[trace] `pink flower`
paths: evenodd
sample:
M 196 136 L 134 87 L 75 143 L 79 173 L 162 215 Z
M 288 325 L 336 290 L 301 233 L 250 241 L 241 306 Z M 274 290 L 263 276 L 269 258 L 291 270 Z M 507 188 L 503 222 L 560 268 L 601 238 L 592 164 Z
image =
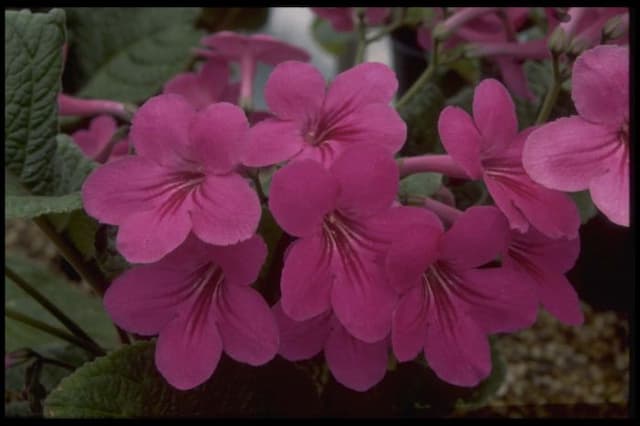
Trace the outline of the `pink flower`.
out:
M 225 58 L 229 61 L 235 61 L 240 64 L 241 82 L 240 93 L 241 103 L 248 102 L 252 99 L 252 91 L 257 63 L 261 62 L 271 65 L 275 65 L 288 60 L 308 61 L 310 57 L 307 52 L 297 47 L 279 40 L 271 36 L 263 34 L 244 35 L 228 31 L 222 31 L 203 38 L 201 43 L 214 50 L 209 52 L 200 49 L 198 52 L 207 56 L 220 56 Z
M 363 145 L 346 150 L 327 171 L 317 162 L 307 160 L 291 163 L 274 174 L 270 189 L 269 208 L 277 222 L 287 233 L 299 238 L 290 245 L 285 258 L 281 279 L 282 307 L 285 313 L 296 321 L 307 320 L 331 309 L 350 334 L 359 339 L 371 343 L 381 340 L 389 333 L 391 316 L 396 297 L 385 279 L 383 260 L 395 229 L 405 222 L 404 208 L 392 208 L 398 185 L 397 166 L 388 151 L 375 145 Z
M 280 344 L 279 355 L 290 361 L 298 361 L 312 358 L 323 350 L 328 367 L 336 380 L 348 388 L 362 392 L 367 391 L 382 380 L 387 370 L 388 358 L 389 339 L 385 338 L 377 342 L 371 343 L 364 342 L 350 335 L 330 311 L 304 321 L 295 321 L 286 315 L 279 302 L 272 308 L 280 333 Z
M 503 266 L 517 269 L 533 288 L 537 289 L 538 299 L 545 309 L 565 324 L 574 325 L 580 325 L 584 319 L 577 294 L 571 284 L 564 275 L 574 265 L 580 250 L 579 238 L 569 240 L 563 239 L 552 240 L 531 228 L 527 233 L 523 234 L 512 230 L 509 247 L 503 258 Z
M 617 15 L 628 13 L 628 8 L 620 7 L 572 7 L 567 12 L 571 18 L 568 22 L 561 23 L 560 26 L 574 43 L 580 43 L 583 48 L 589 48 L 599 44 L 603 28 L 606 22 L 611 18 Z
M 144 263 L 157 261 L 180 245 L 192 230 L 198 238 L 211 244 L 230 245 L 249 238 L 255 233 L 261 214 L 260 203 L 256 194 L 245 179 L 234 170 L 242 154 L 248 123 L 242 109 L 227 103 L 213 104 L 198 112 L 182 97 L 172 93 L 151 98 L 138 111 L 134 118 L 129 137 L 137 154 L 113 161 L 95 170 L 84 183 L 82 192 L 85 210 L 101 222 L 119 226 L 117 248 L 129 262 Z
M 110 115 L 101 115 L 91 120 L 88 129 L 75 131 L 71 136 L 78 145 L 84 154 L 94 160 L 103 163 L 128 155 L 128 140 L 125 138 L 121 139 L 110 145 L 112 139 L 117 130 L 117 123 Z
M 159 335 L 156 346 L 155 361 L 159 371 L 171 385 L 179 389 L 190 389 L 206 381 L 214 372 L 223 350 L 231 358 L 254 366 L 266 363 L 276 355 L 279 342 L 278 330 L 271 310 L 259 293 L 249 286 L 256 280 L 267 253 L 266 245 L 258 235 L 235 245 L 222 247 L 210 246 L 193 237 L 157 263 L 135 267 L 117 278 L 107 290 L 104 300 L 105 308 L 116 323 L 126 330 L 142 335 Z
M 527 43 L 524 49 L 518 49 L 521 44 L 516 40 L 511 38 L 506 29 L 505 24 L 497 14 L 499 8 L 479 7 L 458 8 L 449 18 L 437 25 L 435 32 L 442 34 L 452 34 L 445 42 L 445 47 L 450 50 L 460 44 L 470 42 L 470 50 L 477 55 L 482 55 L 485 51 L 499 69 L 506 86 L 517 96 L 527 99 L 533 99 L 534 95 L 528 87 L 526 76 L 522 67 L 524 59 L 529 58 L 536 59 L 549 56 L 545 40 L 533 40 Z M 525 23 L 530 12 L 530 8 L 520 7 L 504 8 L 506 15 L 506 23 L 513 35 Z M 431 49 L 431 31 L 425 27 L 421 27 L 418 32 L 418 43 L 425 49 Z M 442 13 L 437 13 L 436 20 L 442 20 Z
M 443 232 L 442 225 L 435 215 L 425 210 L 416 208 L 422 215 L 421 223 L 414 223 L 399 234 L 392 244 L 386 259 L 386 267 L 390 282 L 402 295 L 393 316 L 392 345 L 397 359 L 402 362 L 412 360 L 423 349 L 428 364 L 441 379 L 458 386 L 474 386 L 487 376 L 492 368 L 487 334 L 491 333 L 514 331 L 533 324 L 536 318 L 537 302 L 533 288 L 519 279 L 519 275 L 509 268 L 477 268 L 495 259 L 506 250 L 509 232 L 508 224 L 501 213 L 493 207 L 473 207 L 464 212 L 447 232 Z
M 398 83 L 392 70 L 385 65 L 377 63 L 365 63 L 339 74 L 327 90 L 324 77 L 312 65 L 290 61 L 276 66 L 265 85 L 265 100 L 275 117 L 263 121 L 252 127 L 249 133 L 249 146 L 243 164 L 253 167 L 267 166 L 290 159 L 311 159 L 321 162 L 326 168 L 347 146 L 365 143 L 373 143 L 385 147 L 391 155 L 400 149 L 406 138 L 406 126 L 396 111 L 389 104 L 397 88 Z
M 347 32 L 352 31 L 354 27 L 355 11 L 353 7 L 312 7 L 311 10 L 320 17 L 328 20 L 335 31 L 342 32 Z M 383 24 L 384 22 L 389 16 L 391 12 L 391 8 L 375 7 L 365 8 L 365 21 L 367 25 L 371 26 Z
M 572 96 L 578 115 L 558 119 L 537 129 L 527 138 L 523 155 L 524 167 L 533 180 L 549 188 L 567 191 L 577 191 L 589 188 L 594 204 L 614 223 L 629 227 L 629 51 L 627 47 L 602 45 L 585 52 L 574 63 L 572 75 Z
M 178 74 L 164 85 L 163 93 L 173 93 L 181 95 L 190 102 L 193 107 L 197 109 L 202 109 L 211 104 L 216 102 L 223 101 L 233 103 L 238 101 L 239 87 L 237 84 L 232 85 L 228 84 L 229 74 L 229 69 L 227 64 L 224 60 L 217 58 L 211 58 L 205 62 L 199 71 Z
M 522 166 L 522 152 L 525 140 L 534 128 L 527 129 L 519 133 L 514 105 L 506 89 L 497 80 L 485 79 L 476 87 L 473 102 L 473 118 L 461 108 L 449 106 L 442 111 L 438 123 L 438 129 L 443 144 L 450 156 L 429 155 L 404 159 L 401 174 L 406 175 L 418 171 L 439 171 L 451 176 L 483 180 L 496 204 L 508 218 L 511 227 L 525 233 L 531 225 L 551 238 L 576 237 L 580 223 L 579 216 L 575 204 L 566 194 L 545 188 L 531 180 Z

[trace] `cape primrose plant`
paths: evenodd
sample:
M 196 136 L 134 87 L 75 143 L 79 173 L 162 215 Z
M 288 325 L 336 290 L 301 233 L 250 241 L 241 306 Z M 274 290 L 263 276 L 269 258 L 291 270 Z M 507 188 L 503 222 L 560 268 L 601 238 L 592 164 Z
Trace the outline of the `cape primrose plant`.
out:
M 71 286 L 61 278 L 43 281 L 29 261 L 7 254 L 5 270 L 12 291 L 29 294 L 32 311 L 6 302 L 5 379 L 20 369 L 18 391 L 5 394 L 6 408 L 47 417 L 266 415 L 323 415 L 344 388 L 361 393 L 385 392 L 395 373 L 409 364 L 420 370 L 404 386 L 441 392 L 443 383 L 467 396 L 499 378 L 499 357 L 490 336 L 531 328 L 542 308 L 566 326 L 580 326 L 584 320 L 578 295 L 566 275 L 580 256 L 579 227 L 589 219 L 570 193 L 582 190 L 587 210 L 598 211 L 615 226 L 630 226 L 629 155 L 630 148 L 628 10 L 624 8 L 569 8 L 559 20 L 558 8 L 352 8 L 310 8 L 315 39 L 342 54 L 340 70 L 326 71 L 300 39 L 280 39 L 243 20 L 252 9 L 196 8 L 86 8 L 5 10 L 5 217 L 32 219 L 81 278 L 82 286 Z M 367 60 L 368 46 L 399 28 L 413 29 L 428 66 L 403 94 L 395 66 Z M 465 180 L 485 196 L 463 200 L 455 185 Z M 442 76 L 462 68 L 476 67 L 453 83 Z M 38 330 L 29 340 L 15 330 Z M 485 63 L 498 68 L 490 75 L 481 72 Z M 438 400 L 425 392 L 419 404 Z M 464 89 L 471 96 L 444 96 Z M 563 95 L 573 112 L 559 106 Z M 530 64 L 545 71 L 528 74 Z

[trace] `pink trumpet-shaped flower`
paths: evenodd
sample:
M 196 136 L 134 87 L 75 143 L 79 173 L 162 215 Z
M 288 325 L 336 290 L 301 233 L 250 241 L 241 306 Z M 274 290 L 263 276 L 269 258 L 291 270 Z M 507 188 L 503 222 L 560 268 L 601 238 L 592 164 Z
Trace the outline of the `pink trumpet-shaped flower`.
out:
M 239 87 L 237 84 L 230 85 L 228 82 L 229 78 L 229 68 L 226 62 L 220 58 L 211 58 L 205 62 L 198 72 L 190 72 L 178 74 L 165 84 L 163 89 L 163 93 L 173 93 L 181 95 L 189 101 L 195 109 L 202 109 L 215 102 L 227 102 L 234 103 L 238 101 Z
M 299 238 L 290 246 L 285 259 L 281 280 L 282 307 L 286 314 L 296 321 L 306 320 L 332 309 L 338 319 L 353 336 L 366 342 L 377 342 L 389 334 L 391 315 L 396 299 L 395 294 L 385 280 L 383 260 L 395 229 L 407 220 L 404 207 L 392 208 L 399 182 L 397 167 L 388 151 L 375 145 L 364 145 L 347 149 L 327 171 L 319 163 L 309 160 L 291 163 L 274 174 L 270 189 L 269 207 L 277 223 L 288 233 Z
M 272 308 L 280 333 L 280 344 L 279 355 L 290 361 L 298 361 L 311 358 L 324 350 L 325 358 L 330 371 L 338 382 L 351 389 L 362 392 L 367 391 L 382 380 L 387 370 L 388 360 L 389 339 L 385 338 L 377 342 L 369 343 L 360 340 L 350 335 L 333 314 L 329 311 L 304 321 L 295 321 L 286 315 L 279 302 Z
M 577 294 L 564 274 L 573 267 L 580 251 L 580 243 L 579 238 L 569 240 L 565 239 L 551 239 L 531 228 L 527 233 L 523 234 L 517 231 L 512 231 L 509 247 L 503 258 L 503 266 L 515 269 L 523 275 L 533 288 L 537 289 L 538 299 L 545 309 L 562 322 L 571 325 L 580 325 L 584 319 Z
M 373 143 L 385 147 L 391 155 L 400 149 L 406 138 L 406 126 L 396 111 L 389 104 L 398 86 L 394 72 L 385 65 L 378 63 L 365 63 L 339 74 L 327 90 L 324 77 L 312 65 L 290 61 L 276 66 L 265 85 L 265 100 L 275 118 L 265 120 L 252 127 L 249 133 L 248 153 L 243 162 L 246 166 L 257 167 L 267 166 L 290 159 L 312 159 L 322 163 L 326 168 L 347 146 L 366 143 Z
M 192 236 L 181 246 L 157 263 L 133 267 L 115 280 L 105 294 L 104 303 L 107 311 L 114 321 L 124 329 L 142 335 L 159 335 L 156 346 L 155 361 L 159 371 L 171 385 L 179 389 L 190 389 L 206 381 L 214 372 L 223 350 L 231 358 L 254 366 L 261 365 L 271 360 L 277 352 L 279 341 L 277 325 L 269 307 L 259 293 L 249 286 L 256 280 L 267 253 L 266 246 L 260 237 L 256 236 L 232 246 L 210 246 Z
M 511 227 L 525 233 L 531 225 L 551 238 L 565 237 L 576 238 L 580 222 L 575 204 L 566 194 L 546 188 L 534 182 L 525 171 L 522 165 L 522 152 L 525 139 L 533 129 L 526 129 L 518 134 L 515 107 L 506 89 L 497 80 L 485 79 L 476 87 L 473 102 L 473 118 L 461 108 L 449 106 L 441 112 L 438 124 L 439 133 L 443 144 L 450 156 L 429 155 L 404 159 L 400 173 L 404 175 L 420 171 L 440 171 L 449 175 L 483 180 L 496 204 L 508 218 Z
M 537 302 L 534 289 L 527 283 L 523 283 L 518 274 L 509 268 L 478 268 L 494 259 L 507 249 L 509 230 L 505 217 L 495 207 L 474 207 L 464 212 L 447 232 L 443 232 L 442 225 L 435 215 L 421 208 L 422 221 L 409 226 L 393 241 L 386 260 L 386 268 L 390 282 L 402 296 L 393 315 L 392 342 L 394 353 L 399 361 L 410 361 L 423 349 L 428 364 L 441 379 L 459 386 L 475 386 L 491 372 L 491 361 L 487 335 L 491 333 L 514 331 L 533 324 L 536 318 Z
M 629 227 L 629 51 L 627 47 L 603 45 L 584 52 L 574 63 L 572 75 L 572 96 L 578 115 L 559 119 L 544 125 L 530 134 L 526 141 L 523 154 L 523 166 L 533 180 L 546 187 L 566 191 L 578 191 L 589 188 L 594 204 L 614 223 Z
M 197 112 L 181 95 L 165 94 L 149 99 L 134 116 L 129 138 L 137 154 L 113 161 L 95 170 L 84 183 L 82 192 L 85 210 L 101 222 L 118 225 L 117 248 L 131 263 L 147 263 L 157 261 L 180 245 L 192 230 L 199 239 L 211 244 L 230 245 L 249 238 L 255 233 L 261 214 L 261 208 L 257 195 L 246 180 L 235 171 L 243 151 L 248 123 L 242 109 L 227 103 L 217 103 Z
M 355 11 L 353 7 L 312 7 L 311 10 L 320 17 L 328 20 L 335 31 L 342 32 L 348 32 L 354 30 Z M 371 26 L 383 24 L 384 22 L 389 16 L 391 12 L 391 8 L 377 7 L 369 7 L 364 10 L 366 24 Z
M 575 43 L 580 43 L 583 48 L 590 48 L 600 43 L 601 34 L 605 23 L 611 18 L 617 15 L 628 13 L 628 8 L 620 7 L 572 7 L 567 11 L 571 19 L 566 22 L 561 23 L 560 26 L 564 31 L 568 38 Z
M 199 49 L 197 52 L 206 56 L 221 56 L 230 61 L 236 61 L 240 64 L 241 82 L 240 93 L 241 103 L 248 102 L 252 99 L 252 92 L 257 63 L 261 62 L 271 65 L 275 65 L 288 60 L 308 61 L 310 57 L 308 53 L 302 49 L 265 34 L 244 35 L 228 31 L 222 31 L 203 38 L 200 43 L 214 50 L 210 51 Z
M 129 148 L 127 138 L 120 139 L 110 146 L 110 143 L 117 130 L 117 123 L 110 115 L 101 115 L 91 120 L 88 130 L 78 130 L 71 135 L 73 139 L 85 155 L 98 162 L 104 163 L 127 155 Z

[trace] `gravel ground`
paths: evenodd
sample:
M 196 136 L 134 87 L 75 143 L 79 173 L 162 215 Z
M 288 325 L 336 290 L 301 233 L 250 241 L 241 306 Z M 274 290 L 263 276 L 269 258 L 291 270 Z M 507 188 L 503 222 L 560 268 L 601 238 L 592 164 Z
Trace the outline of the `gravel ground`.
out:
M 535 326 L 519 333 L 498 336 L 498 347 L 507 364 L 506 378 L 495 396 L 486 407 L 478 410 L 454 413 L 454 417 L 470 416 L 505 417 L 627 417 L 629 393 L 629 319 L 613 311 L 596 311 L 584 303 L 585 325 L 578 327 L 565 326 L 546 313 L 541 313 Z M 7 251 L 19 249 L 31 257 L 55 263 L 56 249 L 31 222 L 20 220 L 5 220 L 5 247 Z

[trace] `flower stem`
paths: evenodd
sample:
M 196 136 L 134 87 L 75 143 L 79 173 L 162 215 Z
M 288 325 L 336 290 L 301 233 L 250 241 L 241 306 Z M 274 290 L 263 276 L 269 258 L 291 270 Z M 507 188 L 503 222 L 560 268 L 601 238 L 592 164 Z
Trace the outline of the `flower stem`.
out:
M 46 217 L 41 216 L 34 219 L 34 222 L 56 246 L 64 258 L 71 264 L 74 269 L 96 292 L 102 298 L 108 286 L 108 284 L 103 275 L 94 263 L 87 263 L 80 252 L 64 237 L 61 234 L 57 233 L 49 221 Z M 114 323 L 122 344 L 129 344 L 130 340 L 127 335 L 118 327 Z
M 469 179 L 468 175 L 449 155 L 433 154 L 429 154 L 419 156 L 402 158 L 398 159 L 398 164 L 401 178 L 417 173 L 432 172 L 442 173 L 447 176 L 456 178 Z
M 395 106 L 397 110 L 401 109 L 404 106 L 411 100 L 411 98 L 421 91 L 422 87 L 428 83 L 431 80 L 437 69 L 439 57 L 438 59 L 439 40 L 433 37 L 430 62 L 428 66 L 422 74 L 413 84 L 401 98 L 397 101 Z
M 443 220 L 446 224 L 450 225 L 454 223 L 457 219 L 463 212 L 459 210 L 454 207 L 438 201 L 431 198 L 425 198 L 423 205 L 426 208 L 430 210 Z
M 364 8 L 358 8 L 357 15 L 357 28 L 356 26 L 358 40 L 357 49 L 354 61 L 354 65 L 361 64 L 364 60 L 366 49 L 368 43 L 366 37 L 366 25 L 364 21 L 365 16 L 364 13 Z
M 61 329 L 49 325 L 43 322 L 22 314 L 9 308 L 5 308 L 5 316 L 21 323 L 59 338 L 86 350 L 95 356 L 102 356 L 106 353 L 101 349 L 89 344 L 85 341 Z
M 19 275 L 9 267 L 5 265 L 5 275 L 19 287 L 23 290 L 64 325 L 69 331 L 77 337 L 85 341 L 89 344 L 95 347 L 99 352 L 104 350 L 79 326 L 41 293 L 28 283 Z
M 543 103 L 536 120 L 536 125 L 540 125 L 547 121 L 556 102 L 561 89 L 562 81 L 560 70 L 559 57 L 558 53 L 552 53 L 553 81 L 546 95 Z
M 366 43 L 369 44 L 374 42 L 380 39 L 394 31 L 399 28 L 406 24 L 404 20 L 406 12 L 406 8 L 402 8 L 402 10 L 397 15 L 396 19 L 389 25 L 383 28 L 376 34 L 370 38 L 366 39 Z

